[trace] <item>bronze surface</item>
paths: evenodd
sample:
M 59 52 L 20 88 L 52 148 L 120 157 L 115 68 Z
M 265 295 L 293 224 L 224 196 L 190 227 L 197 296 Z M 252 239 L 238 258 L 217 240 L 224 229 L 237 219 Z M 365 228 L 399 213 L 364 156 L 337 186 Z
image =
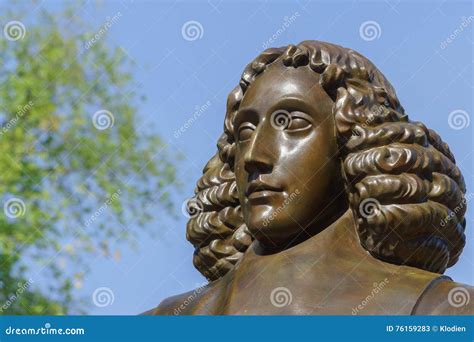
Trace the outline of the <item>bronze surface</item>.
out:
M 327 315 L 474 314 L 474 308 L 470 298 L 474 293 L 474 287 L 456 283 L 442 273 L 455 264 L 465 244 L 465 184 L 461 173 L 449 148 L 436 133 L 421 123 L 409 120 L 398 100 L 392 86 L 371 62 L 355 51 L 324 42 L 306 41 L 296 45 L 266 50 L 247 66 L 238 86 L 229 94 L 223 134 L 218 143 L 218 152 L 209 162 L 189 204 L 190 220 L 187 227 L 187 238 L 195 247 L 194 264 L 211 282 L 204 287 L 167 299 L 146 314 L 171 315 L 207 314 L 216 315 Z M 469 300 L 459 306 L 459 295 Z

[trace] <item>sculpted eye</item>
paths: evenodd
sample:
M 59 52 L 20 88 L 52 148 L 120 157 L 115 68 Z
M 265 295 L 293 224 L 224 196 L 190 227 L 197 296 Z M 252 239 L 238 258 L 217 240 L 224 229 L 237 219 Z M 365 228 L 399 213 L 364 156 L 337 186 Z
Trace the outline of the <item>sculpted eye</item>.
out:
M 312 118 L 308 115 L 304 113 L 300 112 L 292 112 L 291 119 L 287 128 L 286 131 L 291 132 L 295 132 L 304 130 L 310 128 L 312 125 Z
M 240 142 L 244 142 L 250 139 L 254 130 L 255 130 L 255 126 L 250 123 L 245 123 L 241 125 L 238 130 L 237 139 Z
M 311 116 L 302 112 L 298 111 L 294 111 L 290 112 L 286 110 L 280 109 L 272 113 L 271 118 L 271 123 L 273 127 L 279 130 L 290 132 L 295 132 L 304 130 L 310 128 L 312 125 L 313 120 Z

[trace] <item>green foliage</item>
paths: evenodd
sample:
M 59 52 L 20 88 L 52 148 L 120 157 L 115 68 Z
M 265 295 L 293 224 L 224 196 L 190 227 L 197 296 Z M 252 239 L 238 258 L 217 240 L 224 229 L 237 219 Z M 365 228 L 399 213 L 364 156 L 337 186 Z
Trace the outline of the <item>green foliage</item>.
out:
M 78 307 L 78 300 L 73 296 L 74 284 L 79 285 L 85 273 L 73 271 L 87 269 L 84 260 L 85 256 L 107 250 L 110 241 L 124 238 L 144 226 L 150 216 L 150 206 L 157 203 L 168 213 L 171 206 L 167 190 L 170 184 L 175 183 L 175 169 L 166 153 L 166 145 L 156 136 L 145 135 L 140 126 L 136 110 L 138 99 L 130 72 L 133 66 L 121 49 L 112 50 L 106 44 L 107 36 L 86 47 L 87 42 L 98 32 L 85 26 L 70 12 L 60 16 L 44 13 L 35 13 L 35 21 L 27 24 L 25 38 L 13 41 L 0 37 L 0 186 L 0 197 L 2 208 L 9 199 L 16 199 L 20 212 L 11 207 L 12 212 L 9 216 L 0 211 L 0 314 L 65 314 Z M 99 110 L 105 110 L 113 114 L 114 125 L 102 130 L 95 128 L 92 115 Z M 7 22 L 21 18 L 22 8 L 1 15 L 2 29 Z M 41 289 L 28 279 L 31 274 L 51 280 L 49 288 Z

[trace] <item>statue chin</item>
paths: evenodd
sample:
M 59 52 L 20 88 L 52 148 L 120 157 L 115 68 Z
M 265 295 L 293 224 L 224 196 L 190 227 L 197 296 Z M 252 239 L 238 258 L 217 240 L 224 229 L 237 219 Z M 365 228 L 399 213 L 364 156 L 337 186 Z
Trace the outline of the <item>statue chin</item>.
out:
M 297 233 L 292 233 L 292 227 L 295 223 L 292 224 L 281 215 L 276 215 L 274 209 L 270 206 L 258 206 L 250 209 L 247 215 L 244 214 L 245 221 L 249 231 L 252 236 L 263 245 L 269 248 L 278 248 L 283 247 L 290 242 L 292 236 L 293 236 Z

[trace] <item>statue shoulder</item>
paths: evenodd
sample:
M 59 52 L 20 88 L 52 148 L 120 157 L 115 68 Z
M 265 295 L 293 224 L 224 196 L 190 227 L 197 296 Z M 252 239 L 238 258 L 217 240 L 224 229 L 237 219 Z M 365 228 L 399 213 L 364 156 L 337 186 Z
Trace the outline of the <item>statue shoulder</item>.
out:
M 156 307 L 142 314 L 144 315 L 179 315 L 179 310 L 178 312 L 180 306 L 192 291 L 166 298 Z M 176 314 L 175 312 L 176 309 Z
M 213 314 L 214 303 L 219 297 L 219 291 L 220 287 L 218 283 L 211 283 L 204 286 L 199 287 L 191 291 L 185 293 L 170 297 L 164 300 L 155 308 L 144 313 L 144 315 L 190 315 L 209 314 Z
M 162 301 L 158 306 L 142 314 L 145 315 L 180 315 L 191 314 L 189 311 L 189 307 L 194 301 L 198 301 L 198 291 L 200 288 L 167 298 Z
M 458 283 L 448 279 L 444 279 L 433 284 L 422 294 L 413 312 L 416 315 L 474 315 L 474 306 L 473 302 L 474 298 L 474 287 L 469 285 Z

